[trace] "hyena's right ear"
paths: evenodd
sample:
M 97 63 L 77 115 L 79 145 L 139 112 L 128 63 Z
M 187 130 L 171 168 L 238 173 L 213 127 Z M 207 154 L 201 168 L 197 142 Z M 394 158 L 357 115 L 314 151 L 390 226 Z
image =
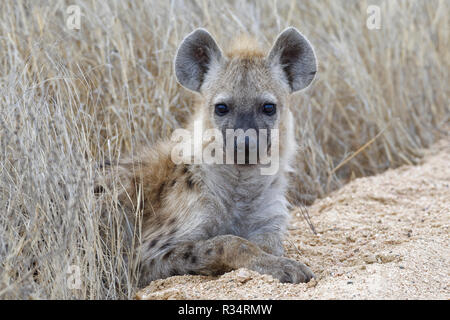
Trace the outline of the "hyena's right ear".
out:
M 199 28 L 188 35 L 181 43 L 175 58 L 175 74 L 180 84 L 189 89 L 194 91 L 199 92 L 206 74 L 212 68 L 220 63 L 222 56 L 221 51 L 210 33 L 204 29 Z

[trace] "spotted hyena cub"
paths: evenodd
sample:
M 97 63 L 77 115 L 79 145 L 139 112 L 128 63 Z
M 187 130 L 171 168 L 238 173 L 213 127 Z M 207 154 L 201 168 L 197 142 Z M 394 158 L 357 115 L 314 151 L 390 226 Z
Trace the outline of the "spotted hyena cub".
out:
M 220 49 L 211 35 L 205 29 L 197 29 L 182 41 L 175 58 L 175 73 L 180 85 L 199 94 L 201 101 L 184 133 L 193 133 L 192 149 L 196 149 L 195 131 L 214 129 L 221 134 L 219 138 L 200 140 L 200 149 L 206 151 L 212 142 L 220 147 L 210 149 L 210 156 L 217 161 L 206 161 L 188 146 L 186 154 L 175 152 L 181 140 L 171 139 L 159 143 L 129 160 L 122 161 L 116 166 L 110 166 L 110 173 L 120 178 L 122 191 L 119 201 L 133 212 L 139 211 L 143 214 L 140 251 L 141 284 L 146 285 L 150 280 L 185 274 L 216 275 L 242 267 L 273 276 L 283 282 L 307 282 L 314 276 L 310 269 L 300 262 L 283 257 L 283 238 L 286 232 L 289 215 L 285 195 L 290 161 L 296 150 L 293 127 L 293 117 L 288 105 L 289 95 L 305 88 L 312 82 L 317 70 L 315 54 L 308 40 L 294 28 L 288 28 L 279 35 L 270 52 L 266 55 L 250 38 L 240 38 L 226 53 Z M 229 129 L 244 132 L 243 140 L 237 133 L 229 139 Z M 234 155 L 229 157 L 230 149 L 233 154 L 244 151 L 241 161 Z M 256 157 L 250 154 L 256 150 Z

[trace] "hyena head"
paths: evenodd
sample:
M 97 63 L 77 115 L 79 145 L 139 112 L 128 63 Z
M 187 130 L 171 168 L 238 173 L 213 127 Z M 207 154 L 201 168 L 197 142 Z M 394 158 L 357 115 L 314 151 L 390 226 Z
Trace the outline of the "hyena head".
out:
M 204 102 L 200 111 L 202 120 L 207 127 L 219 129 L 224 140 L 233 141 L 233 151 L 245 146 L 245 164 L 249 164 L 249 149 L 257 150 L 256 154 L 260 154 L 260 140 L 265 140 L 266 153 L 270 153 L 272 129 L 283 129 L 283 123 L 288 121 L 291 115 L 287 105 L 288 98 L 291 93 L 304 89 L 311 83 L 315 76 L 317 67 L 314 51 L 308 40 L 295 28 L 291 27 L 282 32 L 278 37 L 268 55 L 261 51 L 251 38 L 241 38 L 224 54 L 210 34 L 205 29 L 197 29 L 186 37 L 180 45 L 175 60 L 175 70 L 176 76 L 181 85 L 200 94 Z M 226 129 L 233 129 L 235 135 L 232 140 L 226 139 L 228 134 L 233 132 Z M 284 140 L 283 133 L 280 132 L 279 139 Z M 245 139 L 234 138 L 243 134 Z

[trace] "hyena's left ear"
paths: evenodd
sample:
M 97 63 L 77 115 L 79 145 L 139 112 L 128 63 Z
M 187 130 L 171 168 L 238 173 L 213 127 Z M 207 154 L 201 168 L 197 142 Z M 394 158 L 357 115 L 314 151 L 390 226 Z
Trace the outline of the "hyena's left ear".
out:
M 283 31 L 278 37 L 274 45 L 269 54 L 268 59 L 272 65 L 272 66 L 281 68 L 287 82 L 292 92 L 298 91 L 308 87 L 313 80 L 317 71 L 317 62 L 313 48 L 307 39 L 294 27 L 290 27 Z
M 222 53 L 210 33 L 204 29 L 200 28 L 194 31 L 185 38 L 180 45 L 175 60 L 175 74 L 180 84 L 189 89 L 194 91 L 199 92 L 204 79 L 207 73 L 222 60 Z

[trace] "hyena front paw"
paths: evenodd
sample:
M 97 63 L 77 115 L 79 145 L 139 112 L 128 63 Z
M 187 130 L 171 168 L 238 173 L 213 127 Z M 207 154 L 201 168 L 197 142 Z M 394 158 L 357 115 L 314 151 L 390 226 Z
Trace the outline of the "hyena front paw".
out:
M 269 255 L 261 259 L 260 259 L 252 265 L 251 269 L 258 272 L 265 274 L 269 274 L 278 279 L 283 283 L 304 283 L 308 282 L 315 277 L 314 273 L 304 264 L 300 262 L 290 259 L 283 257 L 278 257 Z

